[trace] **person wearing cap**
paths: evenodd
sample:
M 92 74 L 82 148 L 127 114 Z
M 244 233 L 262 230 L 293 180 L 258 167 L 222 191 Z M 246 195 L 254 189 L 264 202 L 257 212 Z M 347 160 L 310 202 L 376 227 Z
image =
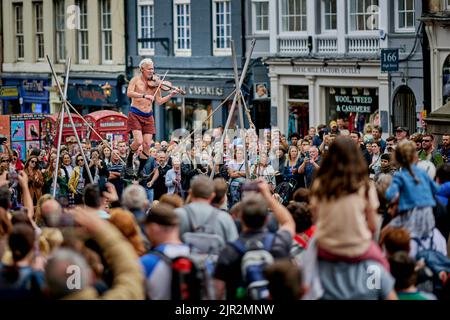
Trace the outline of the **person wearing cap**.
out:
M 172 272 L 170 267 L 167 263 L 163 261 L 161 255 L 163 255 L 171 259 L 182 256 L 189 256 L 190 252 L 189 247 L 180 240 L 179 233 L 179 218 L 172 206 L 165 204 L 158 204 L 150 210 L 146 218 L 145 223 L 146 233 L 152 245 L 152 251 L 139 259 L 144 268 L 146 293 L 147 299 L 158 300 L 167 300 L 171 299 L 171 280 Z
M 339 135 L 340 133 L 339 128 L 338 130 L 337 122 L 333 120 L 330 123 L 330 132 L 328 133 L 333 134 Z
M 397 127 L 395 131 L 397 142 L 398 144 L 400 141 L 407 140 L 408 140 L 409 136 L 409 129 L 405 127 L 400 126 L 398 127 Z

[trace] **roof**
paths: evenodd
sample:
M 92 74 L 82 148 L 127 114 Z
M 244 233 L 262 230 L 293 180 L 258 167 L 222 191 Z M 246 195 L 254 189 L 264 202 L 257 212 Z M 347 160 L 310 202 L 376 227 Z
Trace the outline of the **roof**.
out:
M 58 113 L 54 114 L 50 114 L 46 115 L 46 118 L 49 118 L 56 122 L 58 119 L 56 118 L 58 118 L 60 114 Z M 80 118 L 83 118 L 78 115 L 73 113 L 72 114 L 71 112 L 72 118 L 82 119 Z M 64 117 L 65 119 L 69 117 L 68 116 L 65 112 Z
M 87 116 L 94 119 L 96 121 L 103 118 L 112 116 L 117 117 L 119 117 L 127 119 L 127 116 L 121 113 L 115 111 L 109 110 L 99 110 L 86 115 Z

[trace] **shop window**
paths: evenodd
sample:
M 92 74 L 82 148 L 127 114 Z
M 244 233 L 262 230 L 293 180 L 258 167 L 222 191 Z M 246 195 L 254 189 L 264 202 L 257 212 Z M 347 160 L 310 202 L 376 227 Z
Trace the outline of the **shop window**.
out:
M 378 108 L 378 89 L 374 88 L 340 88 L 335 87 L 331 88 L 325 88 L 327 119 L 327 123 L 333 120 L 338 122 L 339 130 L 346 130 L 349 132 L 356 130 L 363 133 L 366 124 L 379 125 L 380 123 Z
M 450 102 L 450 55 L 449 55 L 446 60 L 443 67 L 443 104 L 445 104 L 448 102 Z
M 296 132 L 302 135 L 302 136 L 306 135 L 309 127 L 309 95 L 308 86 L 289 86 L 288 89 L 288 101 L 287 99 L 289 113 L 288 130 L 288 135 Z

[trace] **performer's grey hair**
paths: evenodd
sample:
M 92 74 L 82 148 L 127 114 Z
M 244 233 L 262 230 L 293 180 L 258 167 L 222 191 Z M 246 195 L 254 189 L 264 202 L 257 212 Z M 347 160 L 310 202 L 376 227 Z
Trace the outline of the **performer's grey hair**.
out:
M 152 64 L 153 66 L 153 60 L 149 58 L 146 58 L 142 60 L 139 65 L 139 68 L 142 72 L 142 68 L 146 65 Z

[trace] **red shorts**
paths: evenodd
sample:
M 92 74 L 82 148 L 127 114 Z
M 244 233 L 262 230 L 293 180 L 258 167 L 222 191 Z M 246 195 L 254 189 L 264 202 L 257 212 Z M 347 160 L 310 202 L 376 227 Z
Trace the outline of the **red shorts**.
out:
M 137 130 L 137 131 L 141 131 L 143 135 L 148 134 L 156 134 L 154 116 L 148 116 L 150 117 L 142 116 L 138 115 L 132 112 L 128 112 L 128 130 L 129 132 Z

